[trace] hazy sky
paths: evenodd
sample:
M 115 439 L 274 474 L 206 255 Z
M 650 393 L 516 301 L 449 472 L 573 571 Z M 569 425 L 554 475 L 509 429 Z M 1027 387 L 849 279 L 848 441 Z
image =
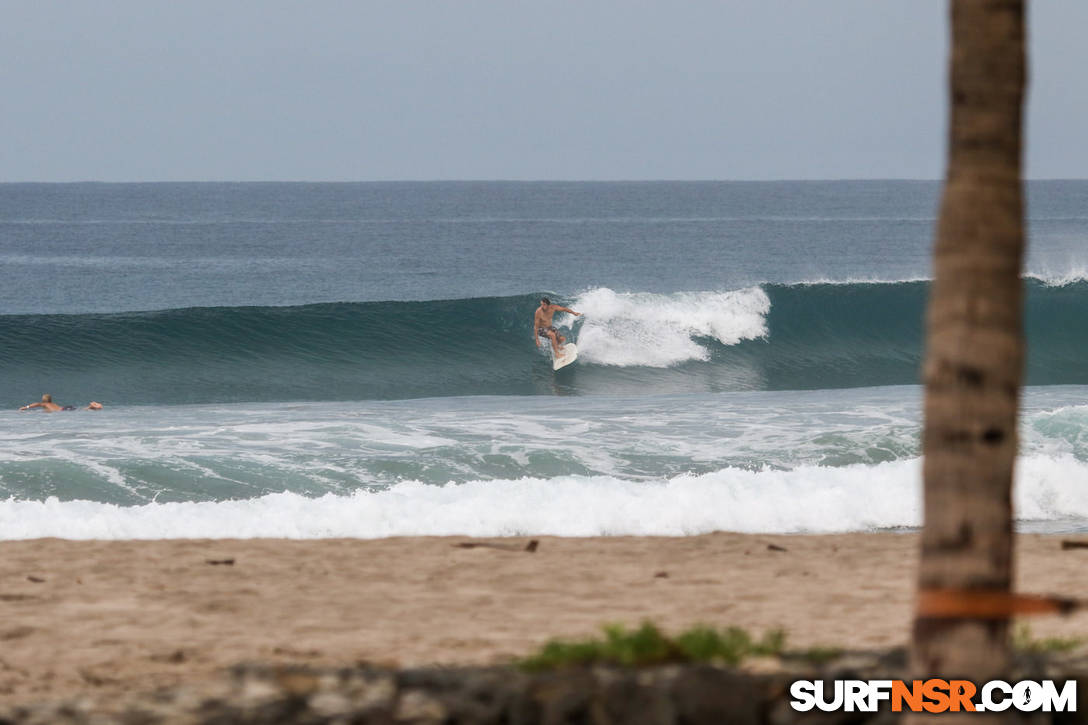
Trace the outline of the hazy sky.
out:
M 429 0 L 290 0 L 99 0 L 0 0 L 0 181 L 539 179 L 709 179 L 938 178 L 943 172 L 947 29 L 946 0 Z M 1088 178 L 1088 42 L 1088 1 L 1035 0 L 1029 23 L 1032 78 L 1029 96 L 1027 171 L 1031 178 Z

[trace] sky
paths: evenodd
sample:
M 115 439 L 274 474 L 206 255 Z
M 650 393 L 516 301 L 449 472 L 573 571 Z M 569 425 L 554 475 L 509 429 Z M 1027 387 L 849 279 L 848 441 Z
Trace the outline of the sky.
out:
M 946 114 L 947 12 L 946 0 L 412 0 L 98 0 L 0 0 L 0 181 L 346 181 L 484 179 L 541 180 L 940 178 L 943 174 Z M 1029 14 L 1030 68 L 1025 169 L 1029 178 L 1088 178 L 1088 42 L 1088 1 L 1035 0 Z

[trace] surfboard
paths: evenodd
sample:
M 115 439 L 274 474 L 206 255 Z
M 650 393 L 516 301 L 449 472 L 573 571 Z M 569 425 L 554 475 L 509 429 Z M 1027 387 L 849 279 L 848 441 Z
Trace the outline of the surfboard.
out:
M 566 343 L 563 347 L 562 353 L 553 359 L 553 370 L 558 370 L 568 365 L 577 359 L 577 346 L 573 343 Z

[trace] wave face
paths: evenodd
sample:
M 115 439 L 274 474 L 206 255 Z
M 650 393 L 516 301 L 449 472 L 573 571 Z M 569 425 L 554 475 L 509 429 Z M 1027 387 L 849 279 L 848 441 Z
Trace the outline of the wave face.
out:
M 416 302 L 342 303 L 286 307 L 193 308 L 152 312 L 68 315 L 13 315 L 0 317 L 0 398 L 10 407 L 48 391 L 64 403 L 98 399 L 117 404 L 175 404 L 253 401 L 401 399 L 460 395 L 621 394 L 844 388 L 917 383 L 922 345 L 922 321 L 928 285 L 927 281 L 765 285 L 721 292 L 621 293 L 599 287 L 564 301 L 586 317 L 557 316 L 557 321 L 580 346 L 580 363 L 555 375 L 545 352 L 532 344 L 531 317 L 539 295 Z M 1030 278 L 1027 283 L 1028 385 L 1088 384 L 1088 345 L 1078 331 L 1088 329 L 1088 281 L 1058 285 Z

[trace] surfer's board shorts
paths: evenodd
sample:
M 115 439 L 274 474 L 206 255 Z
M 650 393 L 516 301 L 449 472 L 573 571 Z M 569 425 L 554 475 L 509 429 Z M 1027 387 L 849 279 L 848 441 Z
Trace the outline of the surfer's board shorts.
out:
M 537 333 L 539 337 L 548 338 L 548 332 L 553 332 L 558 334 L 558 330 L 553 326 L 547 327 L 537 327 Z

